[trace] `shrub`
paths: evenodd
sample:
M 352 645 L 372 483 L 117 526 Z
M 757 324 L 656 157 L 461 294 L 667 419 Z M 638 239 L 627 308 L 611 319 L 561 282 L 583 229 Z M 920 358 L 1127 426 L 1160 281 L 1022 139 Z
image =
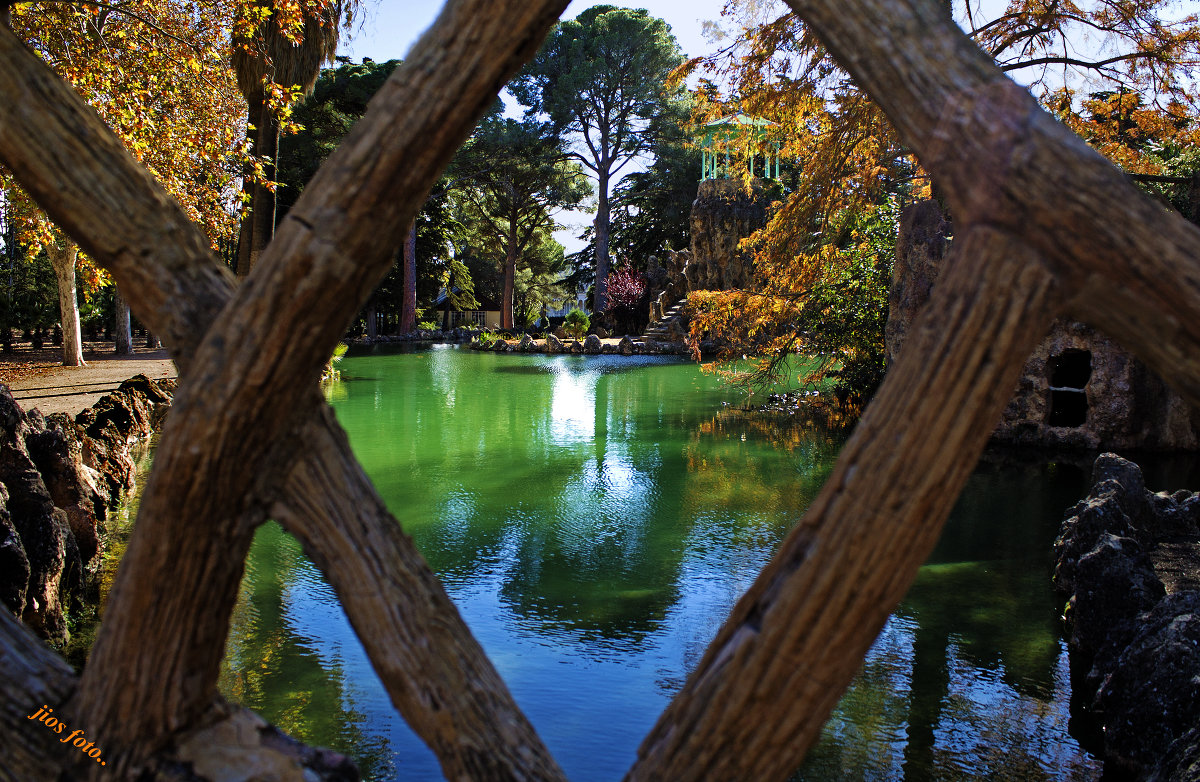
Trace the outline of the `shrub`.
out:
M 590 319 L 586 313 L 578 309 L 574 309 L 567 314 L 564 321 L 564 327 L 567 332 L 577 339 L 581 338 L 588 330 L 590 326 Z

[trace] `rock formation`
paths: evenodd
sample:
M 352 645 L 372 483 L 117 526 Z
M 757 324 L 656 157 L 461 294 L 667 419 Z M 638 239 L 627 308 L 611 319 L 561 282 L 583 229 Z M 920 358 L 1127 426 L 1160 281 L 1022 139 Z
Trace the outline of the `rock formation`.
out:
M 768 204 L 761 181 L 755 180 L 752 184 L 753 193 L 749 195 L 740 179 L 709 179 L 701 182 L 691 211 L 690 224 L 690 257 L 684 270 L 689 291 L 696 290 L 750 289 L 754 287 L 752 255 L 738 248 L 739 242 L 766 224 Z
M 692 256 L 689 249 L 677 252 L 668 252 L 665 265 L 661 265 L 655 256 L 650 257 L 646 274 L 647 280 L 647 288 L 650 300 L 650 322 L 654 323 L 663 319 L 667 310 L 688 294 L 687 280 L 684 271 Z
M 889 309 L 885 332 L 886 366 L 891 366 L 902 344 L 909 325 L 929 295 L 949 248 L 950 225 L 938 203 L 932 199 L 905 206 L 901 211 L 888 303 Z
M 173 381 L 154 381 L 139 374 L 72 420 L 61 413 L 45 418 L 36 410 L 24 413 L 4 385 L 0 389 L 0 603 L 42 637 L 59 644 L 69 639 L 65 613 L 71 604 L 81 600 L 100 563 L 104 549 L 108 514 L 134 486 L 135 464 L 130 447 L 156 430 L 169 406 L 174 386 Z
M 1188 450 L 1200 448 L 1200 412 L 1192 409 L 1152 371 L 1111 340 L 1082 323 L 1059 320 L 1026 364 L 1018 388 L 993 436 L 994 441 L 1009 444 L 1097 449 L 1128 449 Z M 936 201 L 929 200 L 906 206 L 901 214 L 885 335 L 887 362 L 890 367 L 903 344 L 905 333 L 930 294 L 948 250 L 950 227 Z
M 1057 321 L 1027 363 L 1018 386 L 993 436 L 994 441 L 1010 444 L 1047 445 L 1093 449 L 1120 449 L 1193 450 L 1200 447 L 1200 412 L 1189 406 L 1156 374 L 1114 342 L 1081 322 Z
M 1092 493 L 1070 511 L 1056 545 L 1055 587 L 1068 597 L 1066 616 L 1075 702 L 1089 708 L 1102 725 L 1105 761 L 1140 779 L 1195 780 L 1200 769 L 1200 582 L 1200 496 L 1187 492 L 1153 494 L 1146 489 L 1139 467 L 1113 454 L 1102 454 L 1094 464 Z

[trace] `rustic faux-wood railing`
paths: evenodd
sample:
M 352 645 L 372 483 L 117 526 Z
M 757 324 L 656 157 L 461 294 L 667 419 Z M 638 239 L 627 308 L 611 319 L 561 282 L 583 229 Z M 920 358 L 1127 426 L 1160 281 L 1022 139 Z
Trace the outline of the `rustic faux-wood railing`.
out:
M 221 715 L 214 684 L 251 531 L 269 515 L 284 522 L 333 585 L 396 707 L 437 754 L 452 779 L 561 779 L 561 772 L 423 560 L 378 497 L 314 387 L 321 365 L 380 277 L 436 177 L 507 79 L 530 57 L 566 3 L 561 0 L 452 0 L 289 214 L 251 275 L 236 288 L 199 231 L 81 101 L 5 28 L 0 37 L 0 159 L 53 219 L 116 278 L 138 316 L 170 345 L 181 370 L 181 385 L 93 656 L 81 680 L 7 616 L 0 620 L 0 710 L 0 778 L 126 777 L 164 756 Z M 1200 403 L 1200 231 L 1154 203 L 998 71 L 948 19 L 941 0 L 788 0 L 858 82 L 882 107 L 946 194 L 956 224 L 956 245 L 928 305 L 819 497 L 733 612 L 700 664 L 644 742 L 629 779 L 782 779 L 794 770 L 932 546 L 1028 355 L 1055 316 L 1085 318 L 1133 350 L 1193 403 Z M 48 702 L 106 751 L 107 766 L 79 762 L 25 716 Z

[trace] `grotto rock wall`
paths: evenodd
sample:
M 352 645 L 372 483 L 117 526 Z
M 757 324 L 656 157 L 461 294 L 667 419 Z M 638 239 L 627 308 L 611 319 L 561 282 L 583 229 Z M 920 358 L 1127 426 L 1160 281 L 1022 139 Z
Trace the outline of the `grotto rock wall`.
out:
M 1200 447 L 1200 415 L 1148 367 L 1104 335 L 1079 322 L 1059 320 L 1026 363 L 1018 387 L 993 434 L 993 441 L 1005 444 L 1094 449 L 1194 450 Z M 909 205 L 901 213 L 885 337 L 887 360 L 889 367 L 902 347 L 906 332 L 930 294 L 949 250 L 951 228 L 937 202 L 929 200 Z
M 1200 412 L 1190 406 L 1147 366 L 1104 335 L 1083 323 L 1059 320 L 1028 360 L 1016 391 L 1006 408 L 992 439 L 1006 444 L 1108 449 L 1196 450 L 1200 445 Z
M 1102 725 L 1105 762 L 1136 779 L 1171 780 L 1200 780 L 1200 495 L 1183 491 L 1170 495 L 1147 491 L 1138 466 L 1108 452 L 1097 459 L 1093 471 L 1093 487 L 1088 497 L 1069 511 L 1056 545 L 1055 587 L 1068 598 L 1065 619 L 1069 645 L 1074 701 Z
M 754 287 L 752 255 L 738 249 L 738 243 L 766 224 L 768 202 L 762 180 L 751 182 L 752 194 L 748 194 L 742 181 L 737 179 L 708 179 L 701 182 L 691 211 L 690 224 L 690 257 L 684 270 L 688 290 L 715 290 L 750 289 Z
M 36 410 L 23 412 L 5 385 L 0 385 L 0 604 L 41 636 L 58 645 L 69 639 L 66 615 L 92 585 L 105 548 L 109 513 L 133 487 L 136 468 L 132 448 L 158 428 L 172 400 L 174 381 L 154 381 L 141 374 L 124 382 L 118 389 L 72 419 L 60 413 L 45 418 Z

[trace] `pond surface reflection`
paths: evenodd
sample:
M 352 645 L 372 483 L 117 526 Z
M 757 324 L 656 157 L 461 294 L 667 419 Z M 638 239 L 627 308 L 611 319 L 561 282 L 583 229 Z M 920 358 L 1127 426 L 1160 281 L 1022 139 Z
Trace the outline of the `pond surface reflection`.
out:
M 840 421 L 790 421 L 738 412 L 739 396 L 691 364 L 663 358 L 499 355 L 443 348 L 416 352 L 349 356 L 333 401 L 356 452 L 387 502 L 438 574 L 518 700 L 572 780 L 617 780 L 632 763 L 641 738 L 699 659 L 726 613 L 818 491 L 847 433 Z M 1083 466 L 984 464 L 975 474 L 932 558 L 885 629 L 797 779 L 1094 779 L 1097 763 L 1067 734 L 1067 665 L 1057 626 L 1058 603 L 1049 588 L 1049 550 L 1063 511 L 1081 495 L 1087 472 Z M 289 537 L 271 524 L 260 531 L 249 561 L 222 678 L 222 690 L 305 741 L 331 746 L 357 758 L 369 779 L 439 780 L 438 763 L 395 714 L 327 585 Z

